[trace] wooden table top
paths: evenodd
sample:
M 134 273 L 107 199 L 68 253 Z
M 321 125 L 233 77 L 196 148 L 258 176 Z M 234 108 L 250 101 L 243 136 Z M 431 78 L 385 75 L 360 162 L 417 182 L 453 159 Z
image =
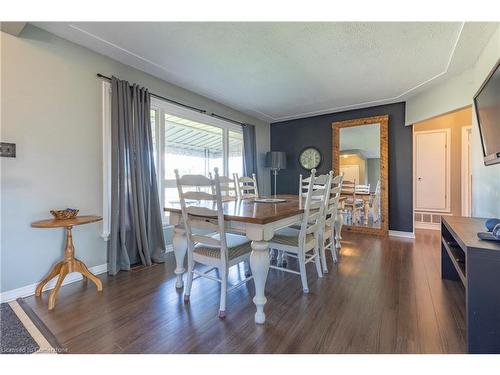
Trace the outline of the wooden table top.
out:
M 77 216 L 71 219 L 48 219 L 32 222 L 31 226 L 35 228 L 49 228 L 68 227 L 96 222 L 101 221 L 103 217 L 92 215 L 88 215 L 86 216 Z
M 299 204 L 299 195 L 277 195 L 276 198 L 286 199 L 286 202 L 276 203 L 261 203 L 255 202 L 253 198 L 227 201 L 223 203 L 224 217 L 226 221 L 235 221 L 259 224 L 266 224 L 303 213 L 304 209 Z M 180 202 L 169 202 L 169 205 L 163 209 L 168 212 L 181 213 L 181 207 Z M 213 209 L 214 203 L 209 201 L 202 201 L 199 205 Z
M 299 205 L 299 195 L 284 194 L 274 196 L 272 198 L 286 199 L 286 202 L 276 203 L 265 203 L 255 202 L 253 198 L 238 200 L 236 199 L 223 202 L 224 218 L 227 221 L 235 221 L 259 224 L 267 224 L 282 219 L 304 213 L 303 205 Z M 164 211 L 181 214 L 181 207 L 180 202 L 169 202 L 168 206 L 164 208 Z M 205 201 L 200 204 L 200 206 L 213 209 L 215 204 L 209 201 Z M 346 198 L 340 198 L 341 201 Z

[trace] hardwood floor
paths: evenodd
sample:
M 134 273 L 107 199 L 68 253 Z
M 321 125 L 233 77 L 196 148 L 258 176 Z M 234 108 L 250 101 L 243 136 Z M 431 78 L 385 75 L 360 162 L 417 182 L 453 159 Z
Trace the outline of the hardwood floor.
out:
M 266 287 L 267 302 L 265 309 L 267 320 L 265 326 L 254 325 L 253 282 L 229 292 L 226 321 L 217 319 L 219 285 L 207 279 L 194 280 L 190 304 L 184 304 L 181 291 L 175 290 L 174 263 L 173 253 L 169 263 L 134 272 L 121 272 L 116 277 L 100 276 L 105 289 L 99 296 L 93 284 L 75 283 L 62 287 L 54 311 L 47 311 L 48 292 L 40 298 L 30 297 L 25 300 L 53 332 L 63 347 L 67 347 L 70 353 L 463 353 L 465 349 L 465 298 L 462 284 L 441 280 L 439 232 L 419 230 L 415 240 L 393 237 L 381 238 L 363 234 L 345 233 L 339 265 L 329 264 L 330 272 L 321 279 L 317 279 L 313 264 L 308 264 L 309 294 L 305 295 L 301 291 L 300 277 L 271 269 Z M 230 270 L 232 282 L 243 276 L 243 265 Z

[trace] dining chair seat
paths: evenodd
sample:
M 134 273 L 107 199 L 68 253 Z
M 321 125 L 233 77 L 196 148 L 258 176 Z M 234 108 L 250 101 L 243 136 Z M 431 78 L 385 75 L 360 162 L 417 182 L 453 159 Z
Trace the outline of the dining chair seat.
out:
M 290 227 L 282 229 L 276 232 L 274 236 L 271 240 L 272 243 L 277 243 L 283 245 L 291 246 L 296 247 L 299 245 L 299 236 L 300 230 L 295 229 Z M 306 248 L 310 249 L 310 248 L 314 247 L 314 243 L 315 239 L 313 234 L 311 233 L 306 235 L 306 241 L 305 239 Z
M 232 260 L 242 256 L 251 252 L 251 243 L 245 236 L 235 235 L 237 234 L 226 233 L 226 241 L 228 249 L 228 260 Z M 220 248 L 211 246 L 206 244 L 197 244 L 194 248 L 193 252 L 198 255 L 214 258 L 220 258 Z M 218 240 L 220 239 L 219 234 L 211 235 L 211 237 Z

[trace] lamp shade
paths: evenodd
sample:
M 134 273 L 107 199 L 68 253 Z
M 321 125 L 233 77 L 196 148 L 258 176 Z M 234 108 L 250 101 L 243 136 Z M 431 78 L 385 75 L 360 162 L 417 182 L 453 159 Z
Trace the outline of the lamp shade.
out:
M 273 169 L 286 169 L 286 152 L 273 151 L 271 152 L 267 152 L 266 154 L 265 167 L 267 167 Z

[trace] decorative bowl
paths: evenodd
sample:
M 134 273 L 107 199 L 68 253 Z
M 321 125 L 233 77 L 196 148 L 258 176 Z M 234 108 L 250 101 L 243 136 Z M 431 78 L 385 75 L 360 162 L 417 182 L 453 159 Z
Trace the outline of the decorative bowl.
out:
M 79 212 L 79 210 L 78 209 L 70 208 L 65 208 L 67 209 L 54 210 L 50 210 L 50 212 L 54 217 L 54 218 L 58 220 L 71 219 L 76 217 Z

